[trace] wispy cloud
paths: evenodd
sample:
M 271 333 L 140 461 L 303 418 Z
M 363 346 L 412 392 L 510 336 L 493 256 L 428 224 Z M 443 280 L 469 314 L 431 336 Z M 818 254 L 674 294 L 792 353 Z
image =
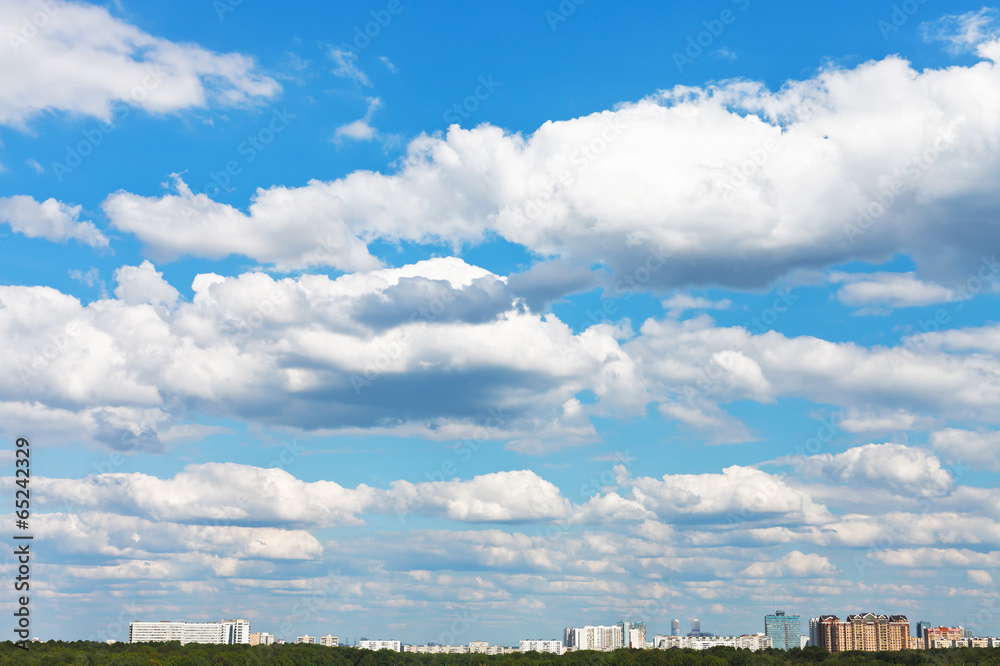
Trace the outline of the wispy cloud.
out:
M 358 68 L 357 63 L 358 55 L 350 50 L 331 47 L 327 53 L 336 66 L 331 72 L 336 76 L 354 80 L 363 85 L 369 87 L 372 85 L 368 76 Z

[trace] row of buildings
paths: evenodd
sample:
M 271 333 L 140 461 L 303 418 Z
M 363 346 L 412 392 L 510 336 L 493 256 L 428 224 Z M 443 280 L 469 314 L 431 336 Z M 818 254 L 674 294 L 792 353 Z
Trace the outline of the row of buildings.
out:
M 848 615 L 842 622 L 837 615 L 824 615 L 809 619 L 809 636 L 800 635 L 800 616 L 777 611 L 764 617 L 764 633 L 724 636 L 703 633 L 697 618 L 692 621 L 691 632 L 681 637 L 679 619 L 672 620 L 670 636 L 657 634 L 649 639 L 644 622 L 627 620 L 611 625 L 590 625 L 566 628 L 562 639 L 528 639 L 520 641 L 518 648 L 491 645 L 485 641 L 473 641 L 466 645 L 406 645 L 397 640 L 360 640 L 356 645 L 361 649 L 443 654 L 498 654 L 533 651 L 559 654 L 580 650 L 610 651 L 623 648 L 656 649 L 688 648 L 697 650 L 723 646 L 756 651 L 771 648 L 785 650 L 814 644 L 831 652 L 854 651 L 891 651 L 961 647 L 1000 647 L 1000 638 L 978 638 L 962 627 L 934 627 L 923 620 L 916 625 L 916 636 L 910 636 L 910 624 L 907 616 L 861 613 Z M 217 622 L 130 622 L 129 642 L 178 641 L 183 644 L 192 643 L 269 645 L 286 643 L 267 632 L 251 633 L 248 619 L 236 619 Z M 329 634 L 318 638 L 307 635 L 297 637 L 294 642 L 335 647 L 339 646 L 339 637 Z
M 929 622 L 921 621 L 916 628 L 916 635 L 911 635 L 909 619 L 903 615 L 889 615 L 870 613 L 849 614 L 843 622 L 835 615 L 824 615 L 810 620 L 810 644 L 817 645 L 831 652 L 856 650 L 861 651 L 891 651 L 967 647 L 1000 647 L 1000 638 L 975 637 L 970 630 L 960 627 L 933 627 Z

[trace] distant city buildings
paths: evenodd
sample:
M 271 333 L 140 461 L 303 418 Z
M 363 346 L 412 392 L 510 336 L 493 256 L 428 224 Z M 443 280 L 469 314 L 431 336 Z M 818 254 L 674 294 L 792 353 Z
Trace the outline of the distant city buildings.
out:
M 380 650 L 385 649 L 400 652 L 402 651 L 400 641 L 396 640 L 360 640 L 358 646 L 360 649 L 375 650 Z
M 473 641 L 466 645 L 440 645 L 436 644 L 430 645 L 402 645 L 402 652 L 406 652 L 424 654 L 470 654 L 475 653 L 489 655 L 509 654 L 518 651 L 516 648 L 508 648 L 496 645 L 491 645 L 485 641 Z
M 620 624 L 622 628 L 622 637 L 623 647 L 641 649 L 645 648 L 646 644 L 646 627 L 644 622 L 632 621 L 627 621 L 623 620 Z
M 157 622 L 137 621 L 130 622 L 129 631 L 129 643 L 178 641 L 182 644 L 192 643 L 213 644 L 250 644 L 250 628 L 249 621 L 244 619 L 236 619 L 216 622 L 161 621 Z
M 801 647 L 800 619 L 798 615 L 788 615 L 782 610 L 777 610 L 774 614 L 765 616 L 765 634 L 771 638 L 772 648 L 783 650 Z
M 670 621 L 670 635 L 656 634 L 649 641 L 645 621 L 623 620 L 614 625 L 592 625 L 565 628 L 563 640 L 542 638 L 521 640 L 516 648 L 490 644 L 486 641 L 475 640 L 466 645 L 403 645 L 399 640 L 370 640 L 366 638 L 354 642 L 360 649 L 431 654 L 474 654 L 497 655 L 531 651 L 558 655 L 579 650 L 611 651 L 623 648 L 642 649 L 686 649 L 701 650 L 717 647 L 729 647 L 754 651 L 772 648 L 786 650 L 814 645 L 832 652 L 857 651 L 869 652 L 953 648 L 1000 648 L 1000 638 L 976 637 L 972 629 L 963 627 L 933 626 L 923 619 L 915 624 L 916 636 L 910 636 L 910 624 L 907 616 L 870 613 L 849 614 L 842 622 L 837 615 L 823 615 L 809 618 L 809 636 L 800 635 L 801 617 L 778 610 L 764 617 L 765 633 L 721 636 L 702 631 L 698 618 L 691 619 L 691 633 L 680 637 L 680 619 Z M 283 645 L 287 642 L 267 632 L 250 632 L 249 620 L 237 619 L 212 622 L 163 621 L 157 622 L 135 621 L 128 626 L 130 643 L 176 641 L 182 643 L 272 645 Z M 297 636 L 295 644 L 318 644 L 328 647 L 340 647 L 340 637 L 329 634 L 318 638 L 308 635 Z
M 252 646 L 263 645 L 265 646 L 274 644 L 275 640 L 274 636 L 266 632 L 256 632 L 249 635 L 249 644 Z

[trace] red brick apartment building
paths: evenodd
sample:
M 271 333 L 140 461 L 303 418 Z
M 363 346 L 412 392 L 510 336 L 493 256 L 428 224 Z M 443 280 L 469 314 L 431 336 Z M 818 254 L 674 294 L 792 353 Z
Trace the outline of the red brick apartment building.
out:
M 834 615 L 821 615 L 818 630 L 818 644 L 831 652 L 858 650 L 863 651 L 897 651 L 909 648 L 910 631 L 908 617 L 901 615 L 889 615 L 867 613 L 849 615 L 844 622 Z

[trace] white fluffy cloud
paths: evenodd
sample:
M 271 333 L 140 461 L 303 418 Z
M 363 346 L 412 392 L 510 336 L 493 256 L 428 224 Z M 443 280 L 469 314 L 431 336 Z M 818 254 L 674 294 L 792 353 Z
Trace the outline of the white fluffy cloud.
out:
M 659 402 L 661 411 L 697 429 L 740 435 L 741 431 L 720 411 L 718 405 L 743 399 L 766 403 L 785 396 L 803 397 L 811 401 L 851 408 L 863 403 L 874 413 L 908 413 L 920 417 L 980 419 L 991 423 L 997 420 L 996 406 L 1000 406 L 1000 365 L 992 354 L 968 354 L 969 349 L 984 350 L 1000 346 L 1000 329 L 994 326 L 950 332 L 910 336 L 894 347 L 864 347 L 858 344 L 832 342 L 809 336 L 788 337 L 773 331 L 755 335 L 743 327 L 720 328 L 704 316 L 682 322 L 650 319 L 643 324 L 638 337 L 623 344 L 625 352 L 642 368 L 652 400 Z
M 50 198 L 41 203 L 26 195 L 17 195 L 9 197 L 0 197 L 0 222 L 6 222 L 14 232 L 30 237 L 38 237 L 53 241 L 64 242 L 70 239 L 98 248 L 107 247 L 110 243 L 91 221 L 79 221 L 82 206 L 71 206 Z
M 275 81 L 258 73 L 250 57 L 234 53 L 220 55 L 191 44 L 180 44 L 152 36 L 112 15 L 103 7 L 70 1 L 36 2 L 29 0 L 11 0 L 0 6 L 0 32 L 8 43 L 0 52 L 0 67 L 6 74 L 0 95 L 0 124 L 22 126 L 33 117 L 48 111 L 61 111 L 110 120 L 114 103 L 125 103 L 155 113 L 167 113 L 214 103 L 238 105 L 273 97 L 280 88 Z
M 401 515 L 411 512 L 441 514 L 451 520 L 466 522 L 506 522 L 548 520 L 567 516 L 571 505 L 555 485 L 528 470 L 495 473 L 478 476 L 467 482 L 457 480 L 417 483 L 395 481 L 389 494 L 397 512 Z
M 950 473 L 941 467 L 940 460 L 929 452 L 899 444 L 866 444 L 837 454 L 824 454 L 808 457 L 790 458 L 785 460 L 792 463 L 800 474 L 813 477 L 824 477 L 833 482 L 849 486 L 857 490 L 872 487 L 881 487 L 904 494 L 925 497 L 941 496 L 949 492 L 955 484 Z
M 126 304 L 132 306 L 146 303 L 154 305 L 161 304 L 169 307 L 175 305 L 180 295 L 178 291 L 163 279 L 163 272 L 157 272 L 151 262 L 147 260 L 137 267 L 133 266 L 123 266 L 116 270 L 115 276 L 118 286 L 115 290 L 116 297 Z
M 118 269 L 116 296 L 83 306 L 78 300 L 47 287 L 0 287 L 1 359 L 13 370 L 0 385 L 0 395 L 15 413 L 37 425 L 50 410 L 72 411 L 85 436 L 119 447 L 161 448 L 157 434 L 177 425 L 188 410 L 310 430 L 418 435 L 440 440 L 509 439 L 511 448 L 529 453 L 596 439 L 592 416 L 639 414 L 652 402 L 663 415 L 706 433 L 711 441 L 746 441 L 754 435 L 723 407 L 740 399 L 767 403 L 788 396 L 849 408 L 864 403 L 872 415 L 906 415 L 905 425 L 935 419 L 977 419 L 993 424 L 1000 401 L 1000 367 L 994 355 L 967 353 L 1000 347 L 1000 327 L 916 335 L 894 348 L 866 347 L 805 336 L 790 338 L 774 332 L 755 334 L 743 327 L 719 328 L 705 315 L 684 321 L 649 319 L 636 334 L 626 327 L 597 324 L 576 334 L 555 316 L 530 313 L 504 278 L 454 258 L 439 258 L 404 267 L 348 274 L 334 279 L 319 274 L 277 280 L 261 272 L 230 278 L 208 273 L 195 277 L 191 302 L 183 301 L 151 263 Z M 591 390 L 598 400 L 584 405 L 576 395 Z M 876 427 L 861 415 L 851 430 Z
M 816 554 L 806 554 L 796 550 L 790 552 L 776 560 L 755 562 L 744 569 L 741 574 L 749 578 L 765 578 L 769 579 L 787 577 L 819 577 L 832 575 L 836 569 L 827 558 Z
M 997 239 L 990 223 L 998 205 L 994 184 L 1000 163 L 991 138 L 1000 136 L 1000 101 L 988 93 L 999 84 L 994 63 L 918 72 L 902 59 L 892 57 L 848 70 L 827 67 L 814 77 L 771 92 L 750 81 L 727 82 L 707 89 L 677 88 L 611 111 L 541 126 L 531 135 L 509 134 L 487 124 L 468 131 L 453 125 L 445 136 L 421 136 L 411 143 L 397 173 L 389 175 L 359 171 L 332 182 L 312 182 L 301 188 L 275 187 L 258 191 L 247 214 L 186 192 L 145 198 L 122 192 L 109 197 L 104 206 L 115 227 L 137 234 L 155 256 L 221 256 L 233 251 L 283 268 L 323 264 L 345 269 L 372 263 L 364 244 L 375 239 L 445 242 L 456 246 L 494 234 L 539 253 L 589 265 L 601 261 L 621 277 L 632 277 L 642 289 L 711 284 L 756 288 L 790 271 L 860 259 L 882 259 L 900 251 L 913 255 L 923 276 L 941 283 L 964 274 Z M 319 254 L 310 239 L 329 237 L 330 250 Z M 935 203 L 948 200 L 950 213 L 943 217 Z M 161 231 L 166 218 L 174 219 L 169 236 Z M 870 207 L 877 218 L 858 217 Z
M 724 469 L 721 474 L 664 475 L 661 480 L 647 477 L 628 478 L 623 467 L 617 468 L 620 476 L 619 483 L 629 485 L 634 501 L 668 522 L 705 522 L 727 524 L 761 521 L 800 524 L 819 524 L 830 520 L 831 516 L 825 506 L 813 502 L 806 492 L 792 488 L 780 477 L 749 467 L 731 466 Z
M 920 306 L 951 301 L 957 297 L 956 291 L 920 280 L 912 273 L 878 273 L 835 273 L 830 276 L 832 282 L 845 284 L 837 291 L 837 299 L 843 304 L 854 307 L 871 306 L 881 306 L 889 308 Z
M 262 468 L 232 463 L 211 463 L 189 466 L 168 480 L 141 473 L 104 473 L 77 480 L 37 478 L 34 483 L 42 505 L 50 509 L 122 514 L 148 521 L 253 528 L 323 527 L 362 524 L 364 515 L 385 514 L 398 516 L 402 525 L 410 514 L 441 517 L 452 521 L 468 523 L 543 522 L 567 517 L 572 505 L 552 483 L 527 470 L 491 473 L 464 480 L 455 479 L 425 482 L 394 481 L 388 489 L 382 490 L 363 485 L 348 489 L 332 481 L 303 482 L 281 468 Z
M 188 253 L 218 259 L 234 254 L 242 254 L 283 269 L 329 265 L 350 271 L 374 269 L 381 263 L 370 254 L 365 243 L 355 236 L 345 224 L 329 214 L 329 207 L 337 205 L 336 196 L 324 192 L 319 188 L 298 192 L 302 197 L 282 189 L 260 190 L 248 216 L 231 206 L 213 201 L 206 194 L 195 194 L 175 175 L 177 193 L 158 197 L 144 197 L 124 192 L 112 195 L 104 203 L 105 212 L 117 228 L 134 233 L 147 245 L 149 254 L 158 261 L 169 261 Z
M 948 459 L 961 461 L 978 468 L 982 467 L 994 471 L 1000 471 L 1000 432 L 994 431 L 980 432 L 951 428 L 931 433 L 930 445 Z
M 150 447 L 158 448 L 156 433 L 175 424 L 165 412 L 181 416 L 188 409 L 313 430 L 352 429 L 420 434 L 436 439 L 475 437 L 516 439 L 523 450 L 593 440 L 595 434 L 587 413 L 633 412 L 642 407 L 635 392 L 642 383 L 637 369 L 620 348 L 617 329 L 598 325 L 576 335 L 558 319 L 527 313 L 499 277 L 456 259 L 434 259 L 411 266 L 342 276 L 335 280 L 315 274 L 280 281 L 258 272 L 230 279 L 207 273 L 195 278 L 193 301 L 176 303 L 176 294 L 150 264 L 118 270 L 117 299 L 105 299 L 83 306 L 77 299 L 43 287 L 0 287 L 0 334 L 6 342 L 0 354 L 14 371 L 0 386 L 0 398 L 14 402 L 75 411 L 92 425 L 80 435 L 106 440 L 125 430 L 151 434 Z M 574 394 L 591 389 L 601 401 L 585 411 Z

